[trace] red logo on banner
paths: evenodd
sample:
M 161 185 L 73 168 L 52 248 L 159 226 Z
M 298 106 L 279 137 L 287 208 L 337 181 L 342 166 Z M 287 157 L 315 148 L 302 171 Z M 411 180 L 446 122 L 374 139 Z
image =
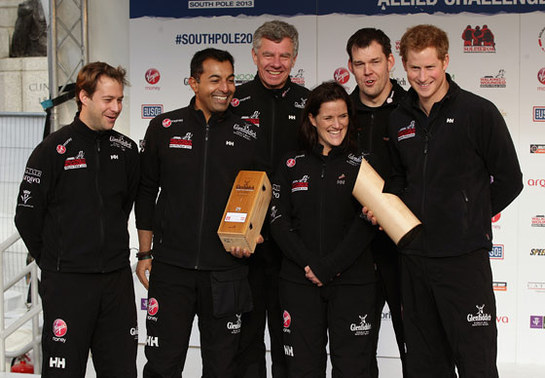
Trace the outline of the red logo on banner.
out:
M 336 69 L 334 73 L 334 80 L 341 84 L 346 84 L 348 81 L 350 77 L 350 75 L 349 71 L 345 68 L 343 67 L 339 67 L 341 68 Z
M 545 68 L 541 68 L 543 69 L 540 69 L 537 75 L 537 77 L 540 82 L 541 83 L 545 85 Z
M 160 78 L 160 74 L 158 70 L 154 68 L 151 68 L 147 70 L 145 74 L 145 78 L 146 82 L 152 85 L 156 84 L 159 82 Z
M 498 213 L 498 214 L 492 217 L 491 219 L 492 223 L 496 223 L 501 217 L 501 213 Z

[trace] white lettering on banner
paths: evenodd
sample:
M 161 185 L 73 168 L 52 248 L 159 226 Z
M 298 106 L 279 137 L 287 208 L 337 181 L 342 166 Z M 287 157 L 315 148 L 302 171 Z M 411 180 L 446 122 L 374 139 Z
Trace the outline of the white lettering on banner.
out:
M 472 6 L 505 5 L 511 5 L 515 6 L 522 5 L 545 5 L 545 0 L 443 0 L 445 6 Z M 377 6 L 382 8 L 389 7 L 419 6 L 433 6 L 437 5 L 437 0 L 377 0 Z
M 197 0 L 193 1 L 188 1 L 188 9 L 204 9 L 225 8 L 254 8 L 254 0 L 235 0 L 213 1 L 208 1 Z

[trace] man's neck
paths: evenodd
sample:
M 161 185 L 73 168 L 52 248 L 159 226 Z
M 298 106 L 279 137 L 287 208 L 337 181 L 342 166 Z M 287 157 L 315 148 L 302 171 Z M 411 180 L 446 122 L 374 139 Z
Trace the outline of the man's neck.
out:
M 360 101 L 365 105 L 372 108 L 379 107 L 383 105 L 386 100 L 389 96 L 393 87 L 393 86 L 390 80 L 389 80 L 383 91 L 378 96 L 374 97 L 370 97 L 366 95 L 360 90 L 359 95 Z

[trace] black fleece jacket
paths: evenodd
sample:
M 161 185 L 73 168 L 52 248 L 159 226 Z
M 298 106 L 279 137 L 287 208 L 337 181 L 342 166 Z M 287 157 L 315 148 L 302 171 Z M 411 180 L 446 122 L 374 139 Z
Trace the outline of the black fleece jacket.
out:
M 280 275 L 284 279 L 305 284 L 312 284 L 305 276 L 304 267 L 308 265 L 323 284 L 365 284 L 376 280 L 371 254 L 368 247 L 374 235 L 374 228 L 361 217 L 361 207 L 351 194 L 359 169 L 362 157 L 344 152 L 337 148 L 332 149 L 327 157 L 322 155 L 320 146 L 313 151 L 287 155 L 277 170 L 273 186 L 273 197 L 270 217 L 272 235 L 284 254 Z

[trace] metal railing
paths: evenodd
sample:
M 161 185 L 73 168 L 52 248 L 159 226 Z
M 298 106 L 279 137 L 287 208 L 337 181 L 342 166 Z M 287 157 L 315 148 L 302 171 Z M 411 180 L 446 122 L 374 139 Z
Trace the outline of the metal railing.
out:
M 0 285 L 2 297 L 6 291 L 16 284 L 19 280 L 23 279 L 30 273 L 31 306 L 27 312 L 7 327 L 5 325 L 4 300 L 0 300 L 0 372 L 4 372 L 6 365 L 5 360 L 25 354 L 32 349 L 34 358 L 33 359 L 35 373 L 40 373 L 41 367 L 41 333 L 39 325 L 39 316 L 42 310 L 41 304 L 39 301 L 38 290 L 37 267 L 36 263 L 32 262 L 8 281 L 4 283 L 3 277 L 0 281 Z M 32 321 L 32 340 L 17 350 L 6 352 L 6 338 L 14 333 L 28 321 Z M 18 233 L 14 233 L 0 244 L 0 273 L 4 271 L 3 260 L 4 252 L 17 241 L 21 238 Z

